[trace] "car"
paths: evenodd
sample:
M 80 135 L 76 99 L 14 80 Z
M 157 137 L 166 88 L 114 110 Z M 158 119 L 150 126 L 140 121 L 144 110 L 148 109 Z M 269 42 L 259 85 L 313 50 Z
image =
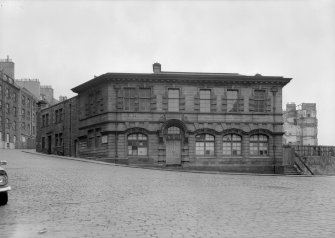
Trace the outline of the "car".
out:
M 7 165 L 7 162 L 5 161 L 0 161 L 0 202 L 0 206 L 6 205 L 8 201 L 8 191 L 12 190 L 10 186 L 8 186 L 8 179 L 7 172 L 1 166 L 6 165 Z

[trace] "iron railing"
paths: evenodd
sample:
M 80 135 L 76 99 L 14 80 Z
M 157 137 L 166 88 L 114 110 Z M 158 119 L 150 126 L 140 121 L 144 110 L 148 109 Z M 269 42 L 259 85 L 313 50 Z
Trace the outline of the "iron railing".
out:
M 294 145 L 290 147 L 292 147 L 298 155 L 303 156 L 335 156 L 335 146 L 306 146 Z

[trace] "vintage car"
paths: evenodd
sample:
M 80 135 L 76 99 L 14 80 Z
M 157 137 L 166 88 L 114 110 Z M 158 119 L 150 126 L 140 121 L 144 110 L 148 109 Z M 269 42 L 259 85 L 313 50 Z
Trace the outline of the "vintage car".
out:
M 1 167 L 2 165 L 6 165 L 8 163 L 5 161 L 0 161 L 0 202 L 0 206 L 5 205 L 7 204 L 8 200 L 8 191 L 12 189 L 10 188 L 12 187 L 8 186 L 8 179 L 6 171 Z

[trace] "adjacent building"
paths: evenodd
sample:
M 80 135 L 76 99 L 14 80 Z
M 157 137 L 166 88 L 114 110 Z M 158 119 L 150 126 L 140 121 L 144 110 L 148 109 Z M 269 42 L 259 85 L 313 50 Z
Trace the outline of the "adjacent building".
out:
M 21 88 L 16 84 L 14 79 L 2 71 L 0 71 L 0 144 L 0 148 L 7 148 L 11 149 L 18 148 L 35 148 L 36 126 L 36 116 L 37 104 L 38 99 L 29 91 L 23 88 Z
M 283 115 L 284 121 L 284 129 L 285 133 L 283 137 L 284 144 L 301 145 L 311 145 L 315 146 L 318 145 L 318 137 L 317 139 L 318 131 L 318 121 L 316 115 L 317 115 L 316 104 L 314 103 L 304 103 L 297 105 L 294 103 L 288 103 L 285 110 Z
M 214 73 L 170 72 L 162 71 L 160 63 L 154 63 L 152 73 L 107 73 L 92 79 L 71 90 L 79 95 L 44 109 L 41 102 L 38 113 L 37 151 L 103 160 L 116 163 L 156 166 L 181 166 L 187 168 L 227 171 L 278 173 L 282 172 L 282 145 L 283 135 L 282 88 L 292 79 L 279 76 L 263 76 L 259 74 L 249 76 L 232 73 Z

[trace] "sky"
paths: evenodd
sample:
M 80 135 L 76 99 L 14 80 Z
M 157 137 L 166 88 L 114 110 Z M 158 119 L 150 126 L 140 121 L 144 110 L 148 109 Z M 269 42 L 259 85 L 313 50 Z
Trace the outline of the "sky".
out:
M 209 72 L 236 73 L 247 75 L 259 73 L 263 75 L 288 77 L 293 79 L 283 90 L 283 109 L 288 102 L 303 103 L 317 103 L 318 137 L 320 145 L 335 145 L 335 103 L 335 0 L 272 0 L 180 1 L 173 0 L 167 1 L 160 0 L 156 1 L 83 1 L 79 0 L 61 1 L 30 1 L 0 0 L 0 58 L 4 59 L 8 55 L 15 63 L 15 78 L 38 78 L 43 85 L 51 85 L 54 89 L 55 97 L 62 95 L 70 97 L 75 95 L 70 89 L 99 75 L 109 72 L 151 73 L 153 62 L 161 62 L 163 71 Z

